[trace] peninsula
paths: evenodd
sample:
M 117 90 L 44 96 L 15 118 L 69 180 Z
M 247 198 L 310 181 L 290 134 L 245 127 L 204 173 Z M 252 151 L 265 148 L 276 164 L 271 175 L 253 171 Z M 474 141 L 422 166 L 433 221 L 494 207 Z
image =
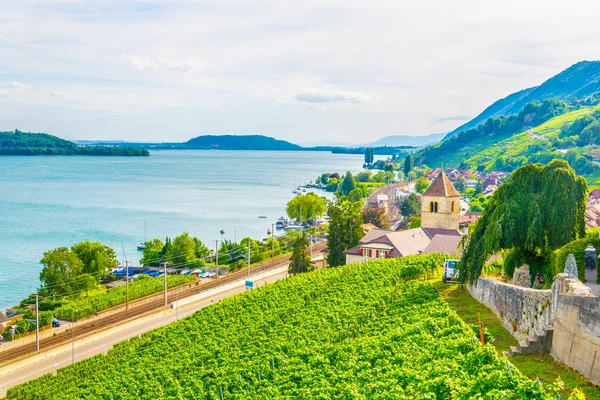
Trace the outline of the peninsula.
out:
M 0 155 L 64 155 L 115 156 L 149 156 L 149 152 L 144 148 L 123 147 L 103 146 L 99 145 L 89 146 L 82 146 L 55 136 L 43 133 L 28 133 L 15 130 L 16 131 L 0 132 Z

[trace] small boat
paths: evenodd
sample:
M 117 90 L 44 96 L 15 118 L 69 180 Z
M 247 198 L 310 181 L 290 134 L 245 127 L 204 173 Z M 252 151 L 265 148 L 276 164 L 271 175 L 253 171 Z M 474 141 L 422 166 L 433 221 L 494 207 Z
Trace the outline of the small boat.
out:
M 271 235 L 272 231 L 271 233 L 271 229 L 267 229 L 267 235 Z
M 297 190 L 293 190 L 292 193 L 294 194 L 298 194 L 298 191 Z
M 146 220 L 144 220 L 144 242 L 136 244 L 138 245 L 136 246 L 138 251 L 142 251 L 145 249 L 147 240 L 146 233 Z
M 257 217 L 261 219 L 266 219 L 267 217 L 268 216 L 261 215 Z
M 303 192 L 307 192 L 306 188 L 303 188 L 302 190 Z
M 226 232 L 222 229 L 220 231 L 221 236 L 222 235 Z

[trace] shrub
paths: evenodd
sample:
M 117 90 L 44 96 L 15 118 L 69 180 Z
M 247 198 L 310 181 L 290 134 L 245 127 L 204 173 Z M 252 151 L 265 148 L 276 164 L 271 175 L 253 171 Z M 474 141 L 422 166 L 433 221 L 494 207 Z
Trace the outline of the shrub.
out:
M 556 275 L 564 271 L 566 260 L 569 254 L 573 254 L 576 260 L 579 278 L 582 282 L 585 282 L 585 261 L 584 257 L 585 253 L 585 248 L 589 245 L 591 245 L 600 251 L 600 238 L 596 237 L 587 237 L 573 241 L 560 248 L 557 249 L 550 254 L 550 262 L 553 274 Z

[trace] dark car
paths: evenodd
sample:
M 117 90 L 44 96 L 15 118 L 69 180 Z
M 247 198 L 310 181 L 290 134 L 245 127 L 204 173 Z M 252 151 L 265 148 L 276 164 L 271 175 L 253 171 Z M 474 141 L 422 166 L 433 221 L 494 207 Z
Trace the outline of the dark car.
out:
M 61 325 L 61 321 L 55 318 L 53 318 L 52 323 L 52 327 L 55 328 L 60 327 Z

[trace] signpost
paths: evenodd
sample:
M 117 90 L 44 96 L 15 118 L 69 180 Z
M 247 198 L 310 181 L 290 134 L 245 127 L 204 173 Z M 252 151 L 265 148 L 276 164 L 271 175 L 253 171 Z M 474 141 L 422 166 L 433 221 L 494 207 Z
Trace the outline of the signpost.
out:
M 246 289 L 248 290 L 253 288 L 253 286 L 254 286 L 252 281 L 246 280 L 245 283 Z

